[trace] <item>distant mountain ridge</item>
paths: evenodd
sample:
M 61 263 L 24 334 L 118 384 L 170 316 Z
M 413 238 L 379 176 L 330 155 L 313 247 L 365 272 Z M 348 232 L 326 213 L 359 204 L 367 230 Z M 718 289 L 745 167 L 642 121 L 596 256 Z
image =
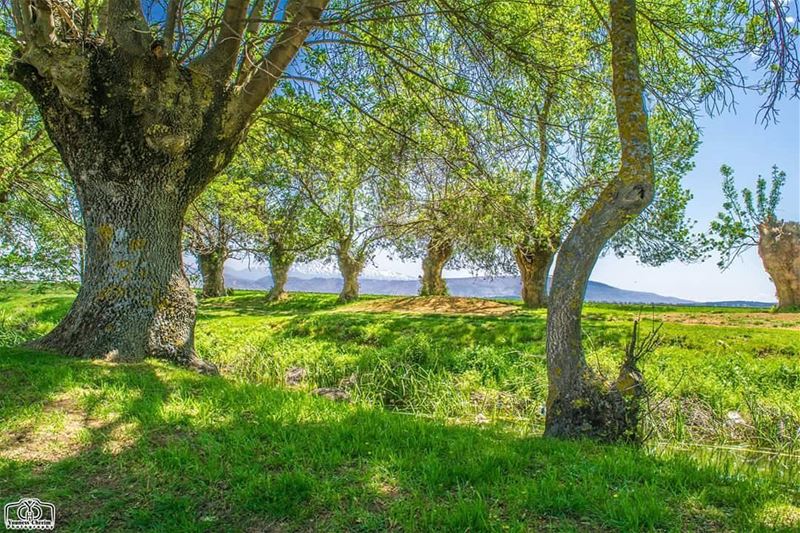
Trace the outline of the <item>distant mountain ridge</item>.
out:
M 771 303 L 738 301 L 718 302 L 699 302 L 653 293 L 622 289 L 590 280 L 585 297 L 586 301 L 605 303 L 628 303 L 680 305 L 712 305 L 742 307 L 748 306 L 759 307 L 770 307 Z M 451 278 L 446 280 L 450 295 L 489 298 L 520 298 L 521 282 L 518 276 Z M 362 293 L 398 296 L 412 296 L 418 294 L 420 285 L 419 280 L 387 278 L 383 279 L 363 278 L 360 280 Z M 286 287 L 289 292 L 307 292 L 338 293 L 342 287 L 342 280 L 338 277 L 304 277 L 290 276 Z M 232 269 L 225 269 L 226 286 L 242 289 L 268 290 L 272 285 L 272 277 L 252 271 L 239 271 Z

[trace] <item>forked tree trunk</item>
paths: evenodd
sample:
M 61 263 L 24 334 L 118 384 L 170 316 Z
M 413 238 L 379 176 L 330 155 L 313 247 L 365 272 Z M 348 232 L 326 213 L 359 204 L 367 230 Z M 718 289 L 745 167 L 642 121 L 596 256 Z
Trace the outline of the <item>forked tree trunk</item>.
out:
M 295 255 L 276 246 L 269 255 L 269 261 L 271 276 L 273 281 L 273 285 L 269 292 L 267 297 L 268 301 L 275 302 L 286 300 L 288 298 L 288 294 L 285 289 L 291 267 L 295 260 Z
M 758 251 L 765 269 L 770 276 L 776 288 L 779 310 L 800 310 L 800 224 L 796 222 L 786 222 L 768 221 L 759 226 L 759 240 Z
M 254 70 L 236 67 L 244 39 L 257 30 L 246 22 L 247 2 L 226 0 L 217 39 L 206 39 L 206 52 L 184 64 L 173 55 L 174 10 L 169 13 L 162 41 L 152 31 L 139 2 L 124 1 L 103 3 L 103 31 L 93 31 L 92 24 L 76 27 L 68 9 L 54 9 L 55 1 L 12 0 L 12 14 L 20 40 L 12 45 L 14 59 L 8 63 L 11 77 L 32 94 L 49 135 L 73 179 L 86 230 L 86 270 L 82 287 L 65 319 L 36 346 L 76 356 L 134 360 L 153 355 L 211 372 L 214 368 L 195 357 L 193 342 L 195 299 L 181 266 L 181 234 L 186 207 L 228 163 L 246 133 L 253 113 L 270 94 L 326 8 L 327 0 L 292 2 L 286 7 L 283 27 Z M 91 18 L 93 11 L 88 6 L 85 15 Z
M 447 261 L 451 258 L 453 251 L 453 247 L 452 242 L 444 240 L 431 239 L 427 245 L 426 256 L 423 258 L 422 265 L 423 272 L 420 293 L 421 296 L 432 296 L 447 295 L 448 291 L 447 286 L 442 274 Z
M 201 273 L 203 283 L 202 296 L 206 298 L 221 297 L 226 295 L 226 291 L 224 279 L 224 265 L 228 255 L 227 250 L 223 248 L 207 253 L 201 253 L 197 255 L 199 269 Z
M 515 248 L 514 255 L 520 273 L 522 285 L 521 295 L 525 308 L 541 308 L 547 306 L 547 280 L 554 256 L 553 250 L 548 246 L 526 246 L 520 245 Z
M 607 383 L 587 364 L 582 347 L 581 330 L 581 315 L 583 300 L 590 274 L 607 241 L 651 202 L 654 191 L 653 157 L 642 94 L 643 87 L 639 76 L 635 0 L 610 0 L 613 81 L 612 85 L 621 147 L 621 161 L 618 173 L 600 194 L 596 201 L 576 223 L 560 248 L 552 282 L 547 327 L 547 356 L 549 385 L 546 414 L 545 435 L 567 439 L 586 437 L 609 441 L 632 439 L 636 437 L 636 409 L 630 409 L 626 396 L 617 384 L 629 382 L 634 368 L 623 368 L 616 383 Z
M 338 297 L 339 302 L 344 303 L 350 302 L 356 300 L 359 296 L 360 287 L 359 282 L 359 277 L 364 267 L 364 262 L 353 258 L 345 253 L 340 253 L 337 255 L 338 265 L 343 278 L 343 287 Z

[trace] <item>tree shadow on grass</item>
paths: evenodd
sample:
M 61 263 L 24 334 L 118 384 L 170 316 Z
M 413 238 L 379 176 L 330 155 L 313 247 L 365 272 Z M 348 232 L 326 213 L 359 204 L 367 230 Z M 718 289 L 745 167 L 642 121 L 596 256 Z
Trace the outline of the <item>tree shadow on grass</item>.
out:
M 116 366 L 19 353 L 0 355 L 0 369 L 24 371 L 27 382 L 3 382 L 11 396 L 28 389 L 26 401 L 46 406 L 61 398 L 54 411 L 65 410 L 63 398 L 71 398 L 90 423 L 69 446 L 71 453 L 51 461 L 0 458 L 0 501 L 7 502 L 27 494 L 55 504 L 61 530 L 234 531 L 310 530 L 331 531 L 407 531 L 558 530 L 757 529 L 764 506 L 784 499 L 771 484 L 702 468 L 683 458 L 659 459 L 633 449 L 519 436 L 498 429 L 458 426 L 330 402 L 299 393 L 200 376 L 156 362 Z M 0 412 L 4 418 L 20 414 L 26 404 L 11 400 Z

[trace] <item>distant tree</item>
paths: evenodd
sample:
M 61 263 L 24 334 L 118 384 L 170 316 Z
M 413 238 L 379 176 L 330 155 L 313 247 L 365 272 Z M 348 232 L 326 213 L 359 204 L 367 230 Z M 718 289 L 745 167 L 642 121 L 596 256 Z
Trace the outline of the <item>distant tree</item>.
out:
M 711 236 L 707 241 L 710 247 L 720 253 L 721 258 L 717 265 L 722 269 L 727 269 L 740 254 L 749 248 L 756 247 L 765 269 L 775 285 L 778 299 L 778 310 L 800 309 L 800 223 L 789 221 L 779 220 L 776 214 L 786 177 L 784 172 L 773 166 L 769 188 L 766 178 L 759 176 L 756 182 L 755 192 L 745 187 L 739 195 L 735 186 L 733 169 L 725 164 L 720 170 L 723 177 L 723 192 L 725 200 L 723 210 L 711 224 Z
M 518 147 L 507 151 L 515 155 L 504 162 L 499 179 L 507 191 L 506 201 L 499 204 L 498 216 L 503 218 L 503 224 L 497 227 L 494 238 L 501 251 L 492 259 L 497 262 L 488 268 L 503 273 L 520 272 L 524 306 L 532 308 L 547 306 L 547 283 L 549 271 L 563 240 L 585 209 L 614 175 L 620 148 L 618 139 L 613 133 L 615 125 L 612 102 L 605 91 L 579 85 L 571 92 L 584 91 L 592 97 L 575 101 L 562 82 L 560 91 L 548 85 L 543 95 L 530 94 L 524 98 L 533 102 L 530 106 L 535 121 L 517 121 L 511 134 L 494 140 L 501 146 Z M 686 207 L 692 196 L 681 184 L 681 180 L 693 166 L 692 160 L 699 142 L 699 133 L 692 121 L 655 107 L 650 117 L 654 158 L 655 186 L 653 201 L 608 241 L 601 253 L 635 257 L 644 264 L 659 265 L 672 260 L 693 261 L 703 256 L 699 236 L 692 230 L 693 222 L 686 217 Z M 522 131 L 531 141 L 523 144 L 517 136 Z
M 245 239 L 248 251 L 256 260 L 268 262 L 273 285 L 267 295 L 267 301 L 277 302 L 287 299 L 286 285 L 292 264 L 321 258 L 327 238 L 324 231 L 324 218 L 309 200 L 298 176 L 300 169 L 290 162 L 296 161 L 313 140 L 306 137 L 310 132 L 307 128 L 297 126 L 297 113 L 305 105 L 314 106 L 310 101 L 302 99 L 275 98 L 269 105 L 256 125 L 249 141 L 244 146 L 229 172 L 249 177 L 259 200 L 252 213 L 258 220 Z
M 245 177 L 239 178 L 231 177 L 230 171 L 214 182 L 189 207 L 185 220 L 184 238 L 186 249 L 195 256 L 202 279 L 202 297 L 220 297 L 226 294 L 224 278 L 224 264 L 228 259 L 247 251 L 247 242 L 251 235 L 260 231 L 261 221 L 257 215 L 260 200 L 252 180 Z
M 390 243 L 403 259 L 420 259 L 422 264 L 420 296 L 447 295 L 448 289 L 442 273 L 446 265 L 460 269 L 471 264 L 475 250 L 480 248 L 481 232 L 486 229 L 486 218 L 492 214 L 486 205 L 484 190 L 474 185 L 484 177 L 476 172 L 470 161 L 474 154 L 470 140 L 462 131 L 476 125 L 451 110 L 435 109 L 431 105 L 415 114 L 417 119 L 406 134 L 407 140 L 403 145 L 403 150 L 393 159 L 398 186 L 386 188 L 382 192 L 382 213 L 394 213 L 400 217 L 394 224 L 386 224 Z
M 343 302 L 352 301 L 359 296 L 359 278 L 364 268 L 385 241 L 387 233 L 386 223 L 392 219 L 387 212 L 388 206 L 381 203 L 381 189 L 394 181 L 394 175 L 385 170 L 394 137 L 372 120 L 364 117 L 353 109 L 335 105 L 331 101 L 305 99 L 296 105 L 279 113 L 285 122 L 280 134 L 283 138 L 282 157 L 276 160 L 269 170 L 269 175 L 286 181 L 289 187 L 278 194 L 285 201 L 291 197 L 303 214 L 297 221 L 309 216 L 324 238 L 323 246 L 335 259 L 343 278 L 343 288 L 338 298 Z M 293 193 L 292 188 L 303 196 L 302 201 Z M 313 217 L 306 213 L 306 209 L 313 210 Z M 291 208 L 291 203 L 283 206 Z

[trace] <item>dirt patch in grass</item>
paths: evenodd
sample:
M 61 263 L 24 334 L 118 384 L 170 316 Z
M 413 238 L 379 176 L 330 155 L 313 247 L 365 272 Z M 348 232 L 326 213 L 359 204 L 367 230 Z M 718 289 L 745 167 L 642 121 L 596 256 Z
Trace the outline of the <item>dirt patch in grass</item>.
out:
M 428 297 L 409 297 L 389 298 L 360 302 L 340 308 L 337 311 L 346 312 L 391 312 L 425 314 L 451 314 L 493 316 L 505 315 L 517 311 L 520 307 L 504 303 L 478 298 L 440 296 L 430 296 Z
M 800 330 L 800 313 L 783 313 L 753 312 L 750 313 L 665 313 L 660 317 L 666 322 L 673 323 L 752 328 L 775 328 Z
M 107 453 L 116 454 L 126 448 L 134 441 L 135 429 L 133 423 L 118 424 L 113 420 L 100 419 L 91 415 L 84 410 L 75 399 L 67 395 L 61 395 L 45 406 L 40 419 L 0 436 L 0 457 L 13 460 L 43 463 L 57 462 L 80 453 L 89 446 L 100 445 Z

